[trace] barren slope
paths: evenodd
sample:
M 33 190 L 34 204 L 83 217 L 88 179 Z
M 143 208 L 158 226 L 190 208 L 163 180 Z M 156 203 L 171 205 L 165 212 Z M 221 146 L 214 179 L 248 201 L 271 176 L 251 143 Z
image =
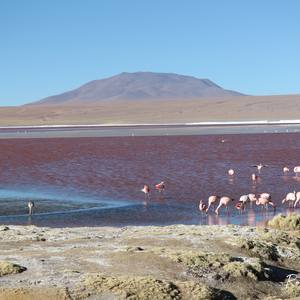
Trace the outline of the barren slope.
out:
M 198 100 L 165 100 L 158 103 L 155 101 L 144 101 L 140 102 L 134 101 L 106 101 L 99 103 L 93 103 L 88 105 L 81 102 L 73 105 L 34 105 L 18 107 L 4 107 L 0 108 L 0 126 L 21 125 L 40 125 L 63 124 L 77 124 L 140 123 L 177 123 L 211 121 L 229 121 L 252 120 L 300 119 L 300 95 L 284 95 L 282 96 L 250 96 L 221 98 L 210 98 Z

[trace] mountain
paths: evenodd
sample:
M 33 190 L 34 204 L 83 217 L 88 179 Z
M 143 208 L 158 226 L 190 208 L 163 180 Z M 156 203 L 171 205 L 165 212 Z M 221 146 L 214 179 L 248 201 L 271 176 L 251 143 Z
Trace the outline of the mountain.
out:
M 199 79 L 191 76 L 187 76 L 169 73 L 136 72 L 134 73 L 122 73 L 105 79 L 95 80 L 87 83 L 78 88 L 61 94 L 48 97 L 30 104 L 59 104 L 91 102 L 123 100 L 147 100 L 194 99 L 212 97 L 237 96 L 243 95 L 237 92 L 224 89 L 208 79 Z

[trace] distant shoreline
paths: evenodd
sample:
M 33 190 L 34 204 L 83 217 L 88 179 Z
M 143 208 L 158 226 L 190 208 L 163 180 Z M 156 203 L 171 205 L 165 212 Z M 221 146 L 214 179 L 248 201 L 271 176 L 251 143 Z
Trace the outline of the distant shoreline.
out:
M 167 127 L 190 126 L 236 126 L 259 125 L 283 125 L 300 124 L 300 119 L 298 120 L 280 120 L 270 121 L 266 120 L 250 121 L 223 121 L 225 122 L 219 121 L 216 122 L 212 121 L 201 122 L 181 123 L 135 123 L 129 124 L 131 123 L 125 124 L 127 123 L 121 124 L 116 123 L 92 124 L 72 124 L 36 125 L 14 126 L 0 126 L 0 130 L 11 129 L 30 129 L 41 128 L 45 129 L 56 128 L 94 128 L 98 127 L 102 128 L 119 127 L 117 128 L 128 127 Z
M 193 135 L 211 135 L 234 134 L 248 134 L 271 133 L 287 133 L 300 132 L 300 120 L 290 120 L 268 121 L 263 120 L 261 121 L 223 122 L 209 122 L 187 123 L 144 124 L 104 124 L 82 125 L 47 125 L 25 126 L 0 126 L 0 139 L 13 138 L 60 138 L 93 137 L 111 137 L 134 136 L 140 136 Z

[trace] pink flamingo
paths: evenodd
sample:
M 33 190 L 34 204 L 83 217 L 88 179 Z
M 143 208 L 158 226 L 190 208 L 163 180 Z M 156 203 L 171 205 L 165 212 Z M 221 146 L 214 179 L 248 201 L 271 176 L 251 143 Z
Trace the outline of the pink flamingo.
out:
M 244 202 L 239 202 L 235 204 L 235 208 L 239 210 L 240 213 L 245 210 L 245 206 Z
M 294 166 L 293 172 L 294 170 L 294 174 L 295 172 L 297 177 L 299 172 L 300 174 L 300 166 L 296 166 L 295 168 Z
M 257 165 L 253 165 L 252 167 L 256 167 L 259 173 L 260 173 L 260 172 L 263 167 L 267 167 L 267 165 L 264 165 L 261 163 Z
M 225 206 L 227 212 L 228 210 L 228 206 L 231 201 L 233 201 L 235 200 L 231 198 L 226 196 L 224 196 L 220 198 L 220 201 L 218 206 L 215 211 L 215 212 L 218 216 L 219 212 L 219 208 L 220 210 L 221 206 Z
M 202 200 L 200 200 L 199 205 L 199 210 L 203 213 L 201 214 L 206 213 L 206 209 L 207 207 L 204 201 Z
M 243 203 L 244 208 L 246 207 L 246 203 L 249 202 L 250 202 L 250 206 L 252 207 L 252 203 L 255 202 L 256 202 L 257 198 L 256 198 L 255 194 L 250 193 L 250 194 L 243 195 L 239 198 L 239 202 Z
M 294 208 L 296 208 L 298 203 L 300 203 L 300 192 L 297 192 L 296 195 L 296 200 L 294 204 Z
M 208 212 L 211 205 L 215 206 L 215 205 L 217 201 L 220 197 L 215 195 L 211 195 L 210 197 L 209 195 L 208 201 L 208 205 L 206 211 L 207 212 Z
M 293 191 L 293 192 L 288 193 L 282 201 L 282 205 L 283 204 L 286 202 L 290 203 L 288 205 L 290 208 L 291 206 L 295 208 L 296 208 L 297 205 L 300 200 L 300 192 Z
M 289 172 L 289 168 L 285 166 L 284 168 L 283 166 L 283 172 L 285 173 Z
M 148 185 L 144 185 L 143 189 L 140 190 L 145 194 L 145 199 L 148 198 L 149 200 L 150 196 L 150 189 Z
M 245 206 L 247 202 L 251 200 L 249 200 L 249 195 L 243 195 L 239 198 L 239 202 L 244 204 Z
M 296 199 L 296 191 L 291 192 L 287 193 L 285 197 L 282 201 L 282 205 L 283 204 L 286 202 L 288 202 L 288 206 L 291 207 L 290 203 L 291 205 L 291 203 L 295 203 Z
M 268 193 L 261 193 L 259 198 L 264 198 L 270 201 L 271 199 L 271 195 Z
M 252 181 L 256 181 L 258 178 L 258 176 L 254 173 L 250 175 L 252 176 L 251 177 Z
M 228 175 L 233 176 L 235 172 L 233 169 L 229 169 L 228 171 Z
M 268 210 L 268 206 L 269 204 L 273 207 L 274 211 L 276 209 L 276 205 L 270 200 L 266 198 L 262 197 L 261 197 L 257 199 L 256 204 L 256 205 L 261 206 L 262 206 L 262 209 L 266 208 L 264 209 Z
M 256 195 L 252 193 L 248 194 L 248 195 L 250 203 L 250 204 L 251 209 L 253 205 L 254 204 L 252 203 L 257 201 Z
M 159 182 L 161 183 L 155 185 L 155 189 L 159 191 L 157 192 L 161 192 L 160 193 L 164 191 L 165 187 L 164 181 Z

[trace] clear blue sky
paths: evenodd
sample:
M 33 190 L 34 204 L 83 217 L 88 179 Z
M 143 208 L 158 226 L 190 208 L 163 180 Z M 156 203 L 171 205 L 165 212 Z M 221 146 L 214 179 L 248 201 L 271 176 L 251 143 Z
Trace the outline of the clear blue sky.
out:
M 107 77 L 125 71 L 130 72 L 139 71 L 172 72 L 210 79 L 225 88 L 256 95 L 300 93 L 300 1 L 294 0 L 125 0 L 0 0 L 0 105 L 16 105 L 35 100 L 72 89 L 91 80 Z

